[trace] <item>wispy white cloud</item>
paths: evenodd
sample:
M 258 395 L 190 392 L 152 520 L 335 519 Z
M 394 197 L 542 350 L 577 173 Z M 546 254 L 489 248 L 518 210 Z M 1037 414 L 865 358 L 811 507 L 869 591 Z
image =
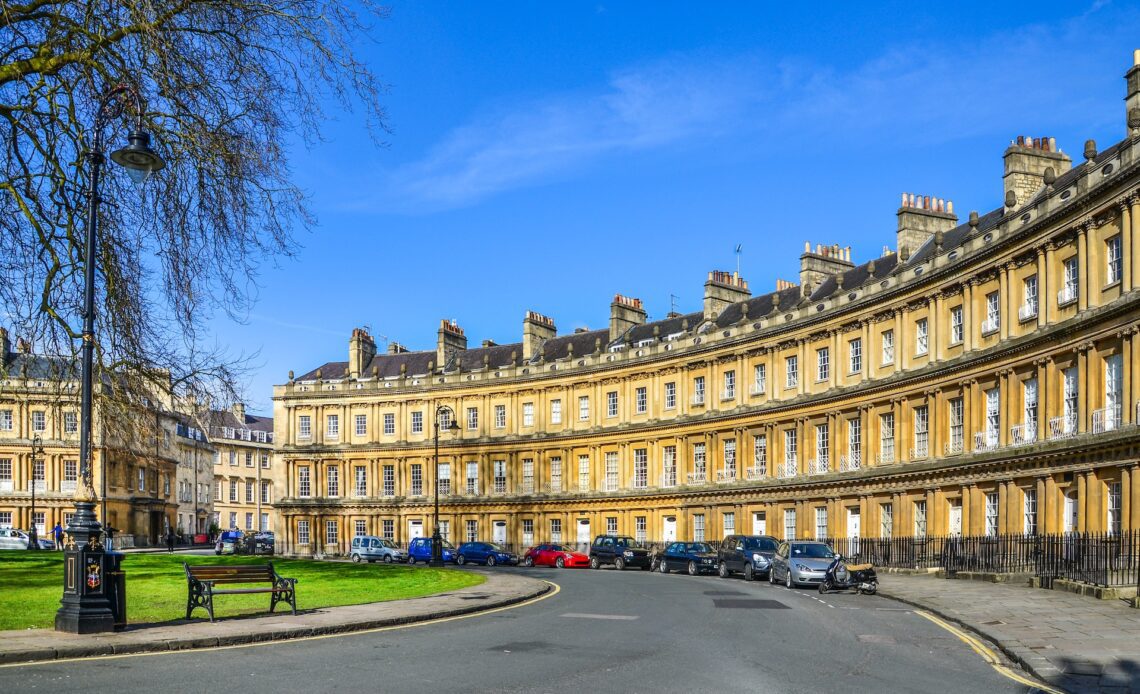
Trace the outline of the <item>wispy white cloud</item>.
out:
M 946 142 L 1000 129 L 1006 137 L 1018 129 L 1088 121 L 1092 99 L 1073 88 L 1105 65 L 1107 51 L 1118 50 L 1112 41 L 1084 42 L 1091 21 L 1087 13 L 1065 24 L 1050 26 L 1029 25 L 1017 31 L 981 37 L 970 45 L 896 45 L 861 63 L 849 65 L 822 64 L 808 57 L 774 62 L 753 54 L 716 59 L 681 54 L 614 72 L 605 85 L 597 90 L 550 94 L 494 110 L 452 130 L 422 158 L 382 175 L 382 205 L 385 210 L 428 211 L 472 204 L 500 192 L 548 182 L 619 155 L 698 144 L 731 135 L 774 156 L 796 148 L 883 133 L 904 141 Z M 1057 45 L 1084 45 L 1057 60 Z M 364 199 L 357 204 L 370 206 L 381 201 Z

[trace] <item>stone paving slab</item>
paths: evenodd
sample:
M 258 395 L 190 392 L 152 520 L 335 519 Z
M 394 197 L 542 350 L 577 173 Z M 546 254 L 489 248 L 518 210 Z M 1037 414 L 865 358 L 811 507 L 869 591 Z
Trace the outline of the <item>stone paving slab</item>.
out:
M 537 579 L 506 573 L 482 572 L 488 580 L 480 585 L 426 597 L 358 605 L 302 610 L 295 616 L 290 612 L 216 619 L 212 624 L 206 617 L 147 625 L 132 625 L 120 632 L 90 635 L 74 635 L 46 629 L 0 631 L 0 664 L 21 663 L 69 658 L 227 646 L 353 631 L 412 623 L 479 612 L 518 603 L 543 595 L 552 589 L 552 584 Z
M 1016 585 L 891 574 L 880 576 L 880 594 L 926 609 L 939 616 L 965 626 L 996 644 L 1010 657 L 1039 679 L 1070 692 L 1120 691 L 1140 693 L 1140 611 L 1119 600 L 1099 600 L 1070 593 Z

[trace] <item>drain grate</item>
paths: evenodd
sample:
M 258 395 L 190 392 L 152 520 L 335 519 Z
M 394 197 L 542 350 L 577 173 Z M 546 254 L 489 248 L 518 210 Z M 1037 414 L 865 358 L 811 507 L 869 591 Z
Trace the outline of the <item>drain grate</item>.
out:
M 713 599 L 714 607 L 719 608 L 758 609 L 790 609 L 789 606 L 775 600 L 749 599 Z

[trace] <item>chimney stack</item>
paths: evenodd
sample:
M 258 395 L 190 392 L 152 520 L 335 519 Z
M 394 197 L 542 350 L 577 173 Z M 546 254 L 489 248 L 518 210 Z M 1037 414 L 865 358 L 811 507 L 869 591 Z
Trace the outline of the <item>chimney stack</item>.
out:
M 796 284 L 790 281 L 785 280 L 777 278 L 776 283 L 776 291 L 778 292 L 797 286 Z
M 349 350 L 349 377 L 355 379 L 361 376 L 376 354 L 376 346 L 373 338 L 368 332 L 360 328 L 354 328 L 350 339 Z
M 400 343 L 395 341 L 389 341 L 387 349 L 387 354 L 392 355 L 398 354 L 405 353 L 409 351 L 407 347 Z
M 631 328 L 646 323 L 647 314 L 643 307 L 642 299 L 627 297 L 620 294 L 615 294 L 611 307 L 611 313 L 609 333 L 609 342 L 615 341 Z
M 440 328 L 437 334 L 437 341 L 436 362 L 441 370 L 445 368 L 449 361 L 467 348 L 467 339 L 462 328 L 453 321 L 442 319 Z
M 809 284 L 816 287 L 820 286 L 827 278 L 847 271 L 855 267 L 850 258 L 850 247 L 842 247 L 837 244 L 826 246 L 817 244 L 813 253 L 810 244 L 805 242 L 805 251 L 801 256 L 800 284 L 805 286 Z
M 751 298 L 751 294 L 747 283 L 737 272 L 717 271 L 710 271 L 704 287 L 703 315 L 705 320 L 711 320 L 724 311 L 727 306 Z
M 555 322 L 551 318 L 533 311 L 528 310 L 525 315 L 523 325 L 523 360 L 528 361 L 537 354 L 541 353 L 543 342 L 556 336 Z
M 1140 136 L 1140 48 L 1134 51 L 1134 64 L 1125 75 L 1126 83 L 1126 113 L 1127 133 L 1129 137 Z
M 245 422 L 245 410 L 244 403 L 240 402 L 235 402 L 230 410 L 238 421 L 240 425 L 244 426 Z
M 948 232 L 957 225 L 957 218 L 953 212 L 953 203 L 940 198 L 903 193 L 901 205 L 898 210 L 897 249 L 900 259 L 906 259 L 910 257 L 937 232 Z
M 1072 160 L 1058 149 L 1054 137 L 1040 137 L 1018 136 L 1005 151 L 1003 156 L 1004 162 L 1004 201 L 1012 200 L 1016 208 L 1027 203 L 1045 184 L 1045 174 L 1048 169 L 1052 169 L 1054 180 L 1072 168 Z

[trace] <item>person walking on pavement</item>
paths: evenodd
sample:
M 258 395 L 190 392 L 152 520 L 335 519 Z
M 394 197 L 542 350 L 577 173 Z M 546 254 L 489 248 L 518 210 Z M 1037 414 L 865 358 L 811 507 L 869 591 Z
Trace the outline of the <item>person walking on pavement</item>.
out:
M 62 551 L 63 547 L 64 531 L 60 524 L 57 522 L 52 530 L 53 537 L 56 545 L 56 549 Z
M 172 530 L 168 529 L 166 536 L 166 542 L 168 550 L 168 553 L 173 553 L 175 538 L 174 534 Z

